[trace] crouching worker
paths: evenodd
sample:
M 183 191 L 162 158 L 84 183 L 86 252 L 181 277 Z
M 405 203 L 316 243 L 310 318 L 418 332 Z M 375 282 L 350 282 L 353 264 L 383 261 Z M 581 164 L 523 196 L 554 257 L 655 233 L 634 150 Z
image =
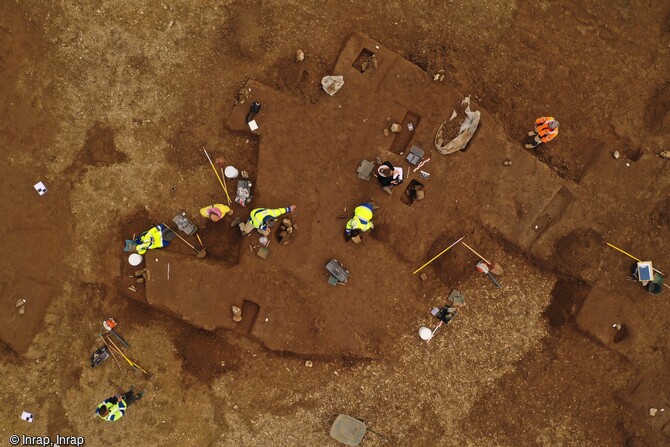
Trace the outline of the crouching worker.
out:
M 377 172 L 377 177 L 384 191 L 389 194 L 392 194 L 391 188 L 403 182 L 401 169 L 397 169 L 389 162 L 387 161 L 378 167 Z
M 296 208 L 295 204 L 290 206 L 276 209 L 258 208 L 251 211 L 250 216 L 246 223 L 240 223 L 239 228 L 245 236 L 255 229 L 261 234 L 265 236 L 269 235 L 272 227 L 278 217 L 286 213 L 294 211 Z
M 222 204 L 212 204 L 212 205 L 201 208 L 200 211 L 201 216 L 209 219 L 214 222 L 217 222 L 222 219 L 225 214 L 229 216 L 233 214 L 233 210 L 227 206 Z
M 557 136 L 559 131 L 559 122 L 552 117 L 541 117 L 537 119 L 536 118 L 534 130 L 528 133 L 528 137 L 534 137 L 532 141 L 524 145 L 528 149 L 537 149 L 541 144 L 549 142 Z
M 147 250 L 152 249 L 160 248 L 168 246 L 170 241 L 174 238 L 174 232 L 162 224 L 160 224 L 144 232 L 137 238 L 133 242 L 137 244 L 135 248 L 138 254 L 144 254 Z
M 142 398 L 144 392 L 140 392 L 139 394 L 134 394 L 134 386 L 131 386 L 130 390 L 126 393 L 110 397 L 98 405 L 95 412 L 100 418 L 111 422 L 116 421 L 125 415 L 125 412 L 128 406 Z
M 345 229 L 345 237 L 346 241 L 352 240 L 356 243 L 361 243 L 360 234 L 374 228 L 372 221 L 373 215 L 373 205 L 370 203 L 363 203 L 355 208 L 354 213 L 354 217 L 347 222 Z

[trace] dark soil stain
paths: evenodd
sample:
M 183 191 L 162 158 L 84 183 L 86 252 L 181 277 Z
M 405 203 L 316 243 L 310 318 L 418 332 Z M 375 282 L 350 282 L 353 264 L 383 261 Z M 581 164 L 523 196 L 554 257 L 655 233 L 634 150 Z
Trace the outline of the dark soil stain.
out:
M 551 293 L 552 299 L 549 305 L 545 310 L 544 314 L 552 328 L 557 328 L 573 322 L 583 303 L 591 289 L 587 284 L 572 277 L 560 277 L 556 283 Z

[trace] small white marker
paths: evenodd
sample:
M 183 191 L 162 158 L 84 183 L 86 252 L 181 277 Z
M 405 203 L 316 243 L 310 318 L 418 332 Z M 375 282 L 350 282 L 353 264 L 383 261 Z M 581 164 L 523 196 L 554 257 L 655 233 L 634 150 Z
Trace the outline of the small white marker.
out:
M 40 196 L 45 194 L 48 190 L 44 184 L 40 181 L 34 185 L 34 189 L 37 191 Z
M 248 122 L 249 127 L 251 131 L 254 131 L 258 129 L 259 127 L 255 120 L 252 120 Z

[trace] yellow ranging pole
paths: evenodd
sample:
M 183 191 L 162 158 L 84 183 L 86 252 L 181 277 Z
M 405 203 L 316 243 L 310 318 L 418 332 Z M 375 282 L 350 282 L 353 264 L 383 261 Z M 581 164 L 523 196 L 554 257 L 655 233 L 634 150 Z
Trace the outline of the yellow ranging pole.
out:
M 620 252 L 637 261 L 638 262 L 642 262 L 641 259 L 640 259 L 621 249 L 613 245 L 614 244 L 607 243 L 608 246 Z M 653 268 L 653 270 L 663 276 L 667 276 L 664 273 L 660 271 L 655 268 Z
M 460 238 L 445 249 L 437 255 L 413 272 L 413 275 L 417 273 L 436 259 L 446 252 L 451 248 L 461 241 L 466 236 L 463 236 Z
M 127 357 L 115 343 L 110 339 L 106 340 L 110 343 L 114 350 L 121 355 L 124 360 L 132 367 L 140 370 L 148 376 L 151 377 L 151 374 L 149 373 L 136 363 Z
M 224 185 L 224 184 L 209 155 L 206 150 L 206 149 L 202 148 L 211 166 L 214 171 L 216 176 L 220 183 L 225 193 L 228 205 L 230 206 L 232 202 L 228 193 L 227 189 Z

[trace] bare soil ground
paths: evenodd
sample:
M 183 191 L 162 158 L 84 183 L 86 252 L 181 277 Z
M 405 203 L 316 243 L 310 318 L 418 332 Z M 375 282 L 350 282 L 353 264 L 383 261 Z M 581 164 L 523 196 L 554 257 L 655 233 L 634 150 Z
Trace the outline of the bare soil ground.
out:
M 362 419 L 385 437 L 368 434 L 363 446 L 539 445 L 546 446 L 666 446 L 670 438 L 670 390 L 666 380 L 670 358 L 668 292 L 654 298 L 625 278 L 631 260 L 607 250 L 605 242 L 614 242 L 668 270 L 668 162 L 654 156 L 670 144 L 670 6 L 665 2 L 527 1 L 438 2 L 415 0 L 409 2 L 153 2 L 149 4 L 68 2 L 4 3 L 0 6 L 0 151 L 0 195 L 6 216 L 0 235 L 0 376 L 0 436 L 4 444 L 11 434 L 84 436 L 91 447 L 123 441 L 130 445 L 288 446 L 337 444 L 327 436 L 330 423 L 339 412 Z M 364 280 L 366 293 L 356 291 L 357 333 L 385 334 L 365 341 L 366 355 L 302 355 L 264 347 L 259 341 L 227 330 L 204 331 L 126 297 L 119 257 L 123 239 L 184 209 L 192 213 L 221 195 L 199 148 L 221 149 L 255 175 L 263 170 L 262 140 L 230 131 L 225 125 L 240 89 L 250 78 L 266 84 L 307 110 L 326 110 L 319 80 L 333 68 L 347 38 L 354 32 L 364 33 L 433 76 L 446 75 L 431 88 L 468 93 L 487 114 L 475 139 L 493 135 L 520 146 L 535 117 L 550 114 L 562 121 L 560 137 L 533 154 L 559 176 L 568 192 L 556 194 L 536 220 L 516 194 L 491 201 L 467 193 L 470 186 L 523 185 L 529 164 L 502 168 L 502 162 L 468 165 L 474 146 L 446 166 L 471 169 L 459 174 L 435 166 L 448 179 L 468 177 L 454 194 L 432 192 L 434 211 L 412 211 L 447 224 L 411 247 L 393 226 L 396 209 L 385 196 L 376 230 L 361 248 L 371 273 L 388 275 L 384 290 L 402 287 L 410 296 L 375 296 L 372 279 Z M 349 165 L 331 167 L 343 185 L 297 185 L 291 190 L 260 185 L 255 200 L 302 201 L 308 235 L 330 234 L 307 216 L 324 194 L 350 207 L 375 185 L 363 185 L 360 198 L 349 193 L 359 186 Z M 432 266 L 426 283 L 407 281 L 403 273 L 461 235 L 460 224 L 471 242 L 506 268 L 501 292 L 485 276 L 471 273 L 472 258 L 459 251 Z M 133 359 L 154 373 L 148 380 L 111 361 L 92 370 L 87 358 L 99 345 L 100 320 L 112 314 L 121 323 L 120 332 L 129 340 Z M 427 345 L 417 341 L 416 328 L 430 321 L 427 310 L 442 303 L 453 286 L 466 292 L 466 303 L 457 319 Z M 212 261 L 228 267 L 243 263 L 249 249 L 226 228 L 204 225 Z M 146 397 L 115 424 L 105 424 L 92 414 L 98 402 L 132 384 L 147 390 Z M 511 238 L 486 221 L 497 213 L 489 205 L 515 210 L 517 222 L 541 224 L 539 233 Z M 382 137 L 351 125 L 340 135 L 320 135 L 317 116 L 304 116 L 317 124 L 305 141 L 348 142 Z M 631 336 L 615 344 L 607 331 L 615 319 L 629 322 Z M 295 287 L 301 300 L 322 285 L 323 277 L 306 280 L 308 268 Z M 351 102 L 342 104 L 351 117 L 373 107 Z M 555 184 L 545 170 L 535 169 L 535 185 Z M 40 179 L 51 190 L 40 198 L 31 187 Z M 318 335 L 320 320 L 304 321 L 298 311 L 295 325 L 313 326 Z M 32 425 L 18 419 L 22 409 L 37 415 Z M 302 253 L 287 250 L 283 262 L 297 263 Z M 298 47 L 308 55 L 302 64 L 293 62 Z M 175 241 L 169 249 L 187 256 L 189 251 Z M 19 316 L 15 302 L 26 298 L 26 313 Z M 426 92 L 416 85 L 407 91 L 419 98 Z M 290 176 L 291 167 L 283 163 L 277 175 Z M 609 155 L 616 149 L 623 155 L 616 165 Z M 324 237 L 324 252 L 336 244 Z M 353 246 L 345 246 L 347 256 L 357 256 Z M 280 268 L 269 262 L 267 275 Z

